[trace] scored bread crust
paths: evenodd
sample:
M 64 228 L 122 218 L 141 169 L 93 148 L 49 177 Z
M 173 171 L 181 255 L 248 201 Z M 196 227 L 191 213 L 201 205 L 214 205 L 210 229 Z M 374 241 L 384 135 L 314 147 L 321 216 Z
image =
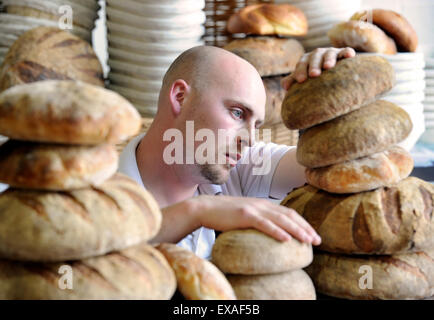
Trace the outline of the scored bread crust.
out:
M 378 100 L 370 104 L 347 114 L 329 121 L 310 128 L 304 131 L 299 137 L 296 154 L 297 160 L 300 164 L 310 168 L 322 167 L 347 161 L 359 158 L 383 151 L 405 139 L 410 133 L 412 129 L 412 123 L 410 118 L 406 111 L 391 102 Z
M 245 7 L 230 16 L 227 25 L 227 30 L 231 33 L 241 33 L 261 35 L 274 35 L 297 36 L 301 36 L 306 35 L 308 28 L 308 22 L 303 12 L 298 8 L 288 4 L 253 4 Z
M 102 255 L 115 250 L 119 250 L 148 240 L 155 236 L 159 230 L 162 218 L 160 209 L 152 195 L 133 180 L 119 173 L 98 186 L 65 192 L 31 191 L 11 188 L 0 194 L 0 257 L 13 260 L 50 262 L 81 259 L 97 255 Z
M 278 75 L 289 74 L 295 70 L 296 65 L 304 53 L 304 49 L 300 42 L 294 39 L 290 39 L 270 37 L 245 37 L 247 38 L 234 40 L 224 46 L 223 48 L 241 57 L 251 63 L 257 70 L 261 77 L 265 77 Z
M 248 229 L 244 230 L 235 230 L 223 232 L 216 240 L 212 250 L 212 261 L 223 273 L 249 275 L 275 273 L 288 271 L 303 268 L 312 262 L 312 248 L 311 244 L 300 242 L 294 238 L 289 241 L 281 242 L 270 237 L 254 229 Z
M 404 179 L 410 174 L 414 166 L 414 162 L 409 152 L 399 146 L 395 146 L 385 151 L 353 160 L 325 167 L 315 168 L 306 168 L 305 172 L 308 183 L 320 189 L 333 193 L 353 193 L 366 191 L 385 186 L 389 186 L 395 184 Z
M 13 86 L 21 84 L 51 79 L 64 80 L 77 80 L 103 87 L 104 85 L 102 67 L 97 57 L 90 44 L 78 37 L 64 30 L 58 28 L 41 26 L 30 30 L 22 34 L 14 43 L 9 50 L 0 69 L 0 92 Z
M 327 193 L 312 186 L 308 185 L 291 192 L 280 204 L 295 210 L 307 220 L 321 237 L 322 242 L 318 248 L 325 251 L 331 252 L 353 254 L 389 254 L 411 252 L 428 249 L 434 247 L 434 219 L 433 215 L 434 199 L 434 185 L 414 177 L 409 177 L 390 187 L 384 187 L 371 191 L 347 195 Z
M 10 140 L 0 146 L 0 181 L 7 184 L 12 187 L 31 189 L 62 191 L 88 187 L 92 185 L 98 185 L 109 178 L 116 172 L 118 165 L 118 154 L 114 145 L 104 144 L 93 146 L 81 146 L 75 145 L 71 146 L 56 144 L 44 144 L 16 141 L 18 140 Z
M 228 279 L 234 289 L 238 299 L 243 300 L 316 300 L 316 292 L 312 281 L 305 271 L 299 269 L 291 271 L 273 274 L 255 275 L 228 275 Z
M 134 106 L 117 93 L 100 87 L 77 81 L 66 81 L 48 80 L 12 87 L 0 94 L 0 133 L 13 139 L 43 142 L 92 145 L 102 143 L 119 143 L 134 135 L 139 131 L 141 124 L 141 118 Z
M 305 129 L 348 113 L 376 100 L 382 94 L 390 90 L 395 85 L 395 73 L 393 67 L 385 58 L 377 56 L 364 57 L 360 56 L 344 59 L 338 62 L 334 68 L 322 72 L 319 77 L 311 78 L 302 83 L 296 83 L 291 86 L 284 99 L 281 112 L 283 122 L 290 129 Z
M 374 9 L 369 13 L 365 10 L 354 14 L 350 19 L 351 20 L 368 21 L 368 19 L 372 19 L 372 23 L 380 28 L 394 39 L 398 47 L 399 51 L 410 52 L 416 52 L 418 41 L 417 33 L 405 17 L 391 10 L 379 9 Z
M 130 299 L 153 300 L 171 299 L 176 289 L 176 282 L 175 275 L 162 254 L 148 244 L 141 244 L 121 251 L 77 261 L 71 261 L 56 263 L 26 263 L 7 260 L 0 260 L 0 299 L 11 300 L 95 300 Z M 72 289 L 62 289 L 61 285 L 66 285 L 69 275 L 72 282 Z
M 375 25 L 367 22 L 350 20 L 345 22 L 339 23 L 329 30 L 327 34 L 331 42 L 334 47 L 353 47 L 356 51 L 367 52 L 373 52 L 385 54 L 396 54 L 397 52 L 396 45 L 393 39 L 387 36 L 386 33 Z
M 434 250 L 430 249 L 418 252 L 405 254 L 397 254 L 389 256 L 369 256 L 341 255 L 319 251 L 315 252 L 313 263 L 306 270 L 312 279 L 318 292 L 335 297 L 349 299 L 364 299 L 368 300 L 377 299 L 391 299 L 395 300 L 410 299 L 424 299 L 434 296 Z M 361 286 L 369 283 L 364 278 L 368 279 L 372 275 L 372 288 Z
M 178 289 L 187 300 L 236 300 L 235 294 L 231 286 L 222 272 L 214 265 L 210 262 L 197 256 L 192 252 L 174 244 L 164 243 L 155 246 L 166 258 L 175 273 L 178 285 Z

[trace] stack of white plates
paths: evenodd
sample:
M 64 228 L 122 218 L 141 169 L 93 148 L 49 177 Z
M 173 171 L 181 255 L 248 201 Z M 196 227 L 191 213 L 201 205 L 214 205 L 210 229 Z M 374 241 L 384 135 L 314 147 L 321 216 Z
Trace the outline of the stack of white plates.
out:
M 434 145 L 434 58 L 428 58 L 424 61 L 426 62 L 425 69 L 426 79 L 425 77 L 426 85 L 425 92 L 424 109 L 425 125 L 426 129 L 425 133 L 421 136 L 421 141 L 429 143 Z
M 395 72 L 396 82 L 395 87 L 380 98 L 394 103 L 404 109 L 409 115 L 413 124 L 413 128 L 409 136 L 402 142 L 399 145 L 409 151 L 410 151 L 425 131 L 425 127 L 423 109 L 423 105 L 425 85 L 425 73 L 424 69 L 425 63 L 423 53 L 417 52 L 415 53 L 398 53 L 394 55 L 389 55 L 374 53 L 357 53 L 360 55 L 378 55 L 387 59 L 394 68 Z
M 146 1 L 130 0 L 106 0 L 107 30 L 110 73 L 108 77 L 110 81 L 109 88 L 119 93 L 132 102 L 143 116 L 153 116 L 156 112 L 160 87 L 164 75 L 170 65 L 180 53 L 192 47 L 205 44 L 201 39 L 205 31 L 204 24 L 206 18 L 203 9 L 205 5 L 205 0 L 150 0 Z
M 41 26 L 62 27 L 65 21 L 66 12 L 72 12 L 72 29 L 65 29 L 89 42 L 91 41 L 92 32 L 99 8 L 98 0 L 1 0 L 4 13 L 0 13 L 0 65 L 9 48 L 21 34 L 31 29 Z M 63 6 L 67 6 L 73 11 L 64 11 Z
M 307 52 L 319 47 L 328 47 L 332 45 L 326 33 L 336 24 L 348 20 L 356 12 L 360 10 L 361 6 L 361 0 L 275 0 L 275 3 L 288 3 L 297 7 L 303 11 L 308 21 L 309 30 L 306 36 L 300 38 L 300 40 Z

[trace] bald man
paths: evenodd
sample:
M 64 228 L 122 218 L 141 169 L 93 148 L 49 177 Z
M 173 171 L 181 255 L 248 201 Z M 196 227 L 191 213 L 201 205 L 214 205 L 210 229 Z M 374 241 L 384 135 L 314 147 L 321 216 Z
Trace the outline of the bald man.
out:
M 296 162 L 296 148 L 254 141 L 255 129 L 259 128 L 264 120 L 266 96 L 262 80 L 255 68 L 245 60 L 225 50 L 209 46 L 191 48 L 180 55 L 172 64 L 164 77 L 159 97 L 157 114 L 147 133 L 134 138 L 125 148 L 120 156 L 119 170 L 131 177 L 153 194 L 162 209 L 163 217 L 162 227 L 152 242 L 172 242 L 191 250 L 201 257 L 209 259 L 215 238 L 214 230 L 225 231 L 234 229 L 255 228 L 281 241 L 288 241 L 293 237 L 317 246 L 322 241 L 312 227 L 295 211 L 274 203 L 268 199 L 281 199 L 292 189 L 305 183 L 304 168 Z M 354 57 L 355 53 L 352 49 L 321 48 L 303 56 L 294 73 L 283 80 L 282 85 L 287 90 L 294 81 L 302 82 L 311 77 L 320 75 L 322 69 L 332 68 L 340 58 Z M 188 159 L 188 153 L 197 155 L 202 142 L 192 138 L 203 132 L 218 136 L 219 132 L 224 132 L 226 138 L 215 140 L 214 154 L 207 154 L 206 161 L 200 161 L 196 158 Z M 183 136 L 178 149 L 184 151 L 175 163 L 167 159 L 174 149 L 170 148 L 174 141 L 166 138 L 175 131 Z M 266 163 L 267 170 L 258 173 L 254 170 L 261 161 Z

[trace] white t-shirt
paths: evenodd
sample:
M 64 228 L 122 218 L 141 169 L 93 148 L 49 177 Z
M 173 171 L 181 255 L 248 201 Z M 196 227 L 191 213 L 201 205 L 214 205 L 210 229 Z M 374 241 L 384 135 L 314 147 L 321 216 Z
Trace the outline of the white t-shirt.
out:
M 295 148 L 271 143 L 258 142 L 253 146 L 244 150 L 241 158 L 235 167 L 230 170 L 230 176 L 227 182 L 221 185 L 207 184 L 202 184 L 198 186 L 198 190 L 196 194 L 240 196 L 260 198 L 269 198 L 270 188 L 274 172 L 280 160 L 288 150 Z M 215 231 L 204 227 L 201 227 L 180 241 L 178 245 L 192 251 L 197 255 L 206 259 L 210 259 L 211 250 L 215 240 Z M 121 153 L 119 160 L 119 167 L 118 171 L 127 175 L 133 179 L 140 185 L 144 187 L 138 168 L 136 158 L 136 149 L 144 134 L 141 134 L 130 141 Z M 260 174 L 260 168 L 264 168 L 265 174 Z

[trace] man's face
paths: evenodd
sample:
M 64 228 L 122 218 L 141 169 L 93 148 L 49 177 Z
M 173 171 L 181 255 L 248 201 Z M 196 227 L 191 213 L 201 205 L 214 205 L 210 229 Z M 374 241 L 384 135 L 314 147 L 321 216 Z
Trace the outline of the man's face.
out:
M 222 184 L 228 180 L 230 169 L 234 167 L 239 159 L 244 148 L 254 143 L 255 130 L 263 122 L 265 110 L 265 90 L 261 78 L 250 65 L 244 64 L 233 66 L 229 64 L 222 66 L 222 70 L 210 80 L 208 85 L 197 89 L 193 89 L 190 102 L 192 107 L 192 120 L 194 120 L 194 127 L 195 133 L 204 128 L 211 130 L 214 134 L 215 151 L 213 156 L 206 158 L 212 160 L 201 164 L 196 162 L 195 168 L 199 170 L 199 176 L 203 179 L 200 183 Z M 205 142 L 196 140 L 194 146 L 195 153 L 201 151 L 200 147 Z

